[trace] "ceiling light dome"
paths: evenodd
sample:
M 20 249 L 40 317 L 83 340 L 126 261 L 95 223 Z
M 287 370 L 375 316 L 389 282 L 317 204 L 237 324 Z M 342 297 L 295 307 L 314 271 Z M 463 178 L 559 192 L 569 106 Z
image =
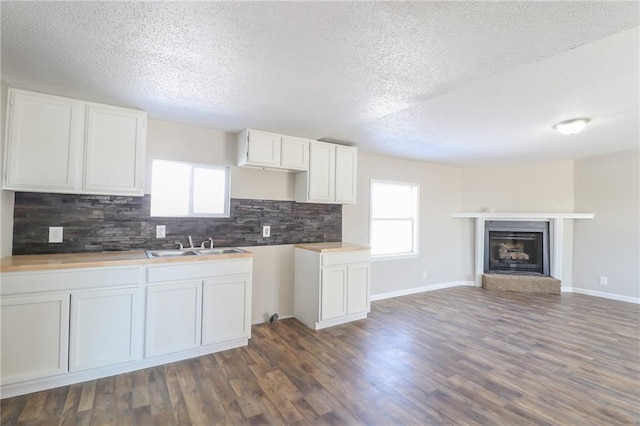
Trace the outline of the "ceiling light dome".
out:
M 577 118 L 556 123 L 553 127 L 555 129 L 560 133 L 564 135 L 573 135 L 578 133 L 582 131 L 590 120 L 587 118 Z

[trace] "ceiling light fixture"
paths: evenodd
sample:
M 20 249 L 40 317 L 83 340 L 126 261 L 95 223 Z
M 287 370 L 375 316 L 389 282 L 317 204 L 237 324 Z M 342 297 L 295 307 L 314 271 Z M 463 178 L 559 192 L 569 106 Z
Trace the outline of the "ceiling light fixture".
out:
M 578 118 L 560 122 L 553 125 L 553 128 L 563 135 L 573 135 L 578 133 L 582 131 L 590 120 L 587 118 Z

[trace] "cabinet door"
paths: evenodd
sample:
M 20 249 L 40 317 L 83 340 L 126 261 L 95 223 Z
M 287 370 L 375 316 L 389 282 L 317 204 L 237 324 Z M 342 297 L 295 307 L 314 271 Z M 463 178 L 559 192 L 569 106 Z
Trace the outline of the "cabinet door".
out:
M 57 294 L 53 295 L 6 298 L 0 301 L 1 341 L 0 349 L 1 355 L 1 381 L 3 385 L 31 379 L 42 378 L 67 372 L 68 364 L 69 312 L 69 294 Z
M 19 91 L 10 89 L 5 158 L 6 173 L 3 187 L 7 189 L 49 192 L 71 192 L 79 187 L 79 181 L 77 168 L 82 141 L 83 120 L 84 114 L 81 103 L 74 100 L 41 94 Z
M 320 316 L 322 321 L 343 316 L 347 314 L 346 297 L 347 275 L 347 269 L 345 265 L 341 266 L 322 268 L 322 279 L 320 291 L 321 292 L 320 301 Z
M 248 164 L 255 165 L 272 166 L 277 167 L 280 165 L 281 145 L 280 135 L 271 133 L 252 130 L 250 130 L 248 134 Z
M 237 278 L 205 280 L 203 287 L 203 305 L 202 344 L 207 345 L 250 336 L 250 322 L 249 309 L 247 302 L 249 295 L 249 280 L 247 276 Z
M 122 108 L 92 104 L 87 107 L 86 142 L 84 181 L 84 191 L 90 193 L 120 195 L 143 195 L 144 189 L 143 184 L 145 159 L 146 123 L 146 113 Z
M 96 291 L 71 294 L 70 351 L 69 355 L 70 371 L 77 371 L 132 361 L 138 359 L 139 349 L 137 343 L 141 336 L 138 332 L 138 303 L 139 292 L 137 288 Z
M 352 147 L 336 146 L 335 184 L 335 199 L 337 203 L 348 204 L 356 204 L 356 199 L 357 162 L 357 149 Z
M 369 292 L 369 275 L 370 267 L 369 263 L 348 264 L 347 275 L 347 314 L 352 314 L 362 312 L 366 312 L 370 311 Z
M 201 342 L 202 281 L 194 281 L 174 284 L 147 286 L 147 304 L 145 338 L 145 357 L 172 353 L 199 347 Z
M 309 169 L 309 140 L 287 136 L 282 136 L 281 143 L 281 159 L 280 163 L 281 167 L 289 169 L 305 171 Z
M 334 202 L 335 196 L 335 145 L 322 142 L 310 141 L 310 160 L 308 176 L 309 182 L 309 201 L 314 202 Z

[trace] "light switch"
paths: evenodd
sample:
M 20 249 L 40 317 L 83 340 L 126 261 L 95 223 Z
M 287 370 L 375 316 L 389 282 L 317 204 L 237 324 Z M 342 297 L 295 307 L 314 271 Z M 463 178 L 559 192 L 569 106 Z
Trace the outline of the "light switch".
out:
M 156 238 L 160 239 L 162 238 L 166 238 L 166 226 L 162 225 L 158 225 L 157 227 L 156 225 Z
M 262 228 L 262 236 L 265 237 L 270 237 L 270 225 L 264 225 Z

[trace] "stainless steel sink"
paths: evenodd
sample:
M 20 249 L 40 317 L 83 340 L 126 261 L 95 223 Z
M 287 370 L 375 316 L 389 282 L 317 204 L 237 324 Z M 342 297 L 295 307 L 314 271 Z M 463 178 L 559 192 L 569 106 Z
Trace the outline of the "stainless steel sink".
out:
M 192 250 L 186 250 L 170 249 L 168 250 L 146 250 L 146 254 L 148 258 L 168 258 L 173 257 L 192 256 L 196 256 L 200 254 Z
M 178 250 L 180 249 L 154 250 L 146 250 L 146 254 L 148 258 L 167 258 L 187 256 L 209 255 L 239 253 L 246 253 L 246 251 L 239 248 L 228 247 L 226 248 L 219 248 L 205 249 L 199 248 Z
M 194 249 L 197 253 L 202 255 L 221 254 L 244 253 L 246 253 L 246 251 L 242 249 L 233 247 L 230 248 L 228 247 L 226 248 L 221 248 L 199 249 Z

